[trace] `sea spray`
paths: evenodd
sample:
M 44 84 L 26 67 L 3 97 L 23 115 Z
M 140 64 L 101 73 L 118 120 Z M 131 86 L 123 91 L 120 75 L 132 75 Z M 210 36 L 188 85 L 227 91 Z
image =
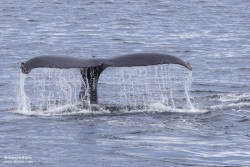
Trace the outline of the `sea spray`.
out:
M 186 97 L 187 104 L 189 105 L 188 108 L 193 108 L 190 98 L 189 92 L 192 80 L 192 75 L 185 69 L 181 67 L 177 67 L 173 65 L 158 65 L 156 66 L 130 67 L 116 68 L 116 75 L 115 75 L 117 83 L 119 83 L 119 86 L 110 83 L 112 87 L 117 87 L 119 93 L 120 105 L 141 106 L 145 106 L 142 108 L 147 108 L 148 104 L 155 103 L 161 103 L 167 106 L 170 106 L 175 109 L 177 107 L 183 107 L 182 101 L 178 100 L 181 98 Z
M 194 109 L 193 105 L 190 99 L 189 91 L 191 86 L 192 78 L 192 73 L 187 71 L 185 68 L 174 65 L 156 65 L 158 66 L 127 67 L 111 68 L 107 69 L 108 73 L 103 73 L 100 78 L 98 87 L 100 88 L 98 92 L 100 104 L 106 106 L 110 104 L 115 104 L 125 111 L 140 110 L 146 111 L 155 104 L 165 106 L 159 108 L 169 111 L 172 107 L 173 111 L 182 109 L 186 101 L 188 109 Z M 55 112 L 58 114 L 60 109 L 62 113 L 69 112 L 74 113 L 81 110 L 79 104 L 79 92 L 83 89 L 88 89 L 88 84 L 86 85 L 81 76 L 79 69 L 47 69 L 34 69 L 25 80 L 26 75 L 21 74 L 20 83 L 19 110 L 26 111 L 32 111 L 47 113 Z M 84 110 L 92 111 L 92 110 L 89 99 L 89 91 L 85 91 L 86 100 Z M 182 101 L 184 96 L 186 100 Z M 105 85 L 105 89 L 101 87 Z
M 74 106 L 78 101 L 78 95 L 80 91 L 81 79 L 80 73 L 76 73 L 74 69 L 64 70 L 66 69 L 47 69 L 34 69 L 29 75 L 20 74 L 20 82 L 18 106 L 18 111 L 26 111 L 31 113 L 31 111 L 45 111 L 54 109 L 65 105 L 70 106 Z
M 168 74 L 168 83 L 170 96 L 173 107 L 173 108 L 177 108 L 175 106 L 173 95 L 174 81 L 175 80 L 171 81 L 171 76 L 170 78 L 171 74 L 170 69 L 171 66 L 168 66 L 168 72 L 167 70 Z M 171 84 L 173 85 L 170 85 Z
M 186 78 L 184 86 L 185 90 L 185 94 L 187 102 L 187 106 L 192 110 L 194 110 L 195 109 L 190 99 L 190 94 L 189 93 L 193 79 L 192 76 L 192 71 L 189 71 L 187 78 Z
M 19 89 L 19 93 L 17 97 L 18 97 L 17 102 L 18 100 L 18 111 L 23 111 L 21 112 L 26 113 L 30 111 L 30 100 L 28 96 L 26 95 L 24 87 L 26 78 L 26 75 L 21 72 L 21 69 L 20 72 L 20 78 Z

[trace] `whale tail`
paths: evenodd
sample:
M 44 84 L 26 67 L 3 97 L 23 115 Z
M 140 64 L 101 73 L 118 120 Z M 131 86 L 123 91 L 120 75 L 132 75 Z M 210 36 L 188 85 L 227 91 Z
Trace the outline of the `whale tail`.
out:
M 138 53 L 136 54 L 132 54 L 109 58 L 92 58 L 88 59 L 72 57 L 68 56 L 41 56 L 35 57 L 30 59 L 24 63 L 22 63 L 20 68 L 22 73 L 27 74 L 34 68 L 57 68 L 64 69 L 75 68 L 79 68 L 82 76 L 82 82 L 81 89 L 79 95 L 79 100 L 85 102 L 89 100 L 91 104 L 98 104 L 98 99 L 97 88 L 98 80 L 102 72 L 108 67 L 124 67 L 141 66 L 145 66 L 163 64 L 178 64 L 183 66 L 190 70 L 193 70 L 189 63 L 186 62 L 177 57 L 165 54 L 153 53 Z

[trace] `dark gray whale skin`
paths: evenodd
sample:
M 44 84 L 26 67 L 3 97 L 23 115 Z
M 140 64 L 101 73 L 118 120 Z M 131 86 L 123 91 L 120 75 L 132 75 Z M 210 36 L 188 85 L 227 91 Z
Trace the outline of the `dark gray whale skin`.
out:
M 165 54 L 155 53 L 138 53 L 134 54 L 131 54 L 114 57 L 108 58 L 82 58 L 66 56 L 40 56 L 32 58 L 27 61 L 21 65 L 22 72 L 25 74 L 29 73 L 32 69 L 37 68 L 59 68 L 63 69 L 76 68 L 87 68 L 99 66 L 110 67 L 122 67 L 141 66 L 145 66 L 161 64 L 178 64 L 183 66 L 191 70 L 192 68 L 188 63 L 174 56 L 169 55 Z
M 97 85 L 99 77 L 102 71 L 108 67 L 124 67 L 141 66 L 145 66 L 163 64 L 178 64 L 183 66 L 192 71 L 190 64 L 177 57 L 166 54 L 154 53 L 137 53 L 135 54 L 129 54 L 115 57 L 107 58 L 82 58 L 66 56 L 40 56 L 32 58 L 21 64 L 21 69 L 22 73 L 27 74 L 34 68 L 57 68 L 64 69 L 75 68 L 79 68 L 83 78 L 84 85 L 88 84 L 89 90 L 82 90 L 84 89 L 83 85 L 81 92 L 80 90 L 79 99 L 84 102 L 88 96 L 91 104 L 97 104 L 98 102 L 97 89 Z

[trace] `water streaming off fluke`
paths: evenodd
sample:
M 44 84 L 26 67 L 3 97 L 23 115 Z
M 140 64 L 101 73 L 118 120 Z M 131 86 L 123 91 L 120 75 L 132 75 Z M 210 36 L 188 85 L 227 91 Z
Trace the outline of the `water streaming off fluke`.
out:
M 83 102 L 79 100 L 79 93 L 83 87 L 87 91 L 88 87 L 83 82 L 79 69 L 49 69 L 43 68 L 34 69 L 27 77 L 23 74 L 20 74 L 20 86 L 19 90 L 18 111 L 27 112 L 31 114 L 44 113 L 56 114 L 86 111 L 92 111 L 97 110 L 106 112 L 110 106 L 115 106 L 123 111 L 132 111 L 139 110 L 144 111 L 148 110 L 152 107 L 160 106 L 159 109 L 171 111 L 171 110 L 175 111 L 177 109 L 190 110 L 194 110 L 194 107 L 190 99 L 189 91 L 192 83 L 192 71 L 188 71 L 182 67 L 174 65 L 159 65 L 155 66 L 133 67 L 117 67 L 108 69 L 104 71 L 100 78 L 98 87 L 99 101 L 100 105 L 91 105 L 88 96 L 88 91 L 85 92 L 86 97 Z

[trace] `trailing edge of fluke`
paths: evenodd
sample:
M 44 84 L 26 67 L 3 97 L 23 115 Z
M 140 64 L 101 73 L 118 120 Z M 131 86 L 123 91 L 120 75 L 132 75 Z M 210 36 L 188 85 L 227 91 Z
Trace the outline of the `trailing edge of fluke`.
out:
M 58 68 L 62 69 L 77 68 L 89 68 L 93 67 L 102 66 L 106 68 L 109 67 L 122 67 L 141 66 L 145 66 L 163 64 L 178 64 L 183 66 L 190 70 L 192 70 L 192 68 L 189 63 L 186 62 L 177 57 L 165 54 L 153 53 L 137 53 L 135 54 L 131 54 L 114 57 L 108 58 L 82 58 L 66 56 L 40 56 L 32 58 L 25 62 L 21 64 L 21 69 L 24 74 L 28 74 L 32 69 L 37 68 Z
M 88 89 L 87 91 L 83 85 L 80 90 L 79 99 L 84 102 L 89 98 L 91 104 L 95 104 L 98 103 L 97 89 L 97 85 L 99 77 L 102 71 L 108 67 L 123 67 L 142 66 L 146 66 L 162 64 L 178 64 L 183 66 L 192 71 L 190 64 L 177 57 L 165 54 L 153 53 L 137 53 L 135 54 L 131 54 L 114 57 L 108 58 L 81 58 L 66 56 L 40 56 L 32 58 L 21 64 L 21 69 L 22 73 L 27 74 L 34 68 L 58 68 L 62 69 L 79 68 L 83 79 L 84 85 L 88 85 Z

